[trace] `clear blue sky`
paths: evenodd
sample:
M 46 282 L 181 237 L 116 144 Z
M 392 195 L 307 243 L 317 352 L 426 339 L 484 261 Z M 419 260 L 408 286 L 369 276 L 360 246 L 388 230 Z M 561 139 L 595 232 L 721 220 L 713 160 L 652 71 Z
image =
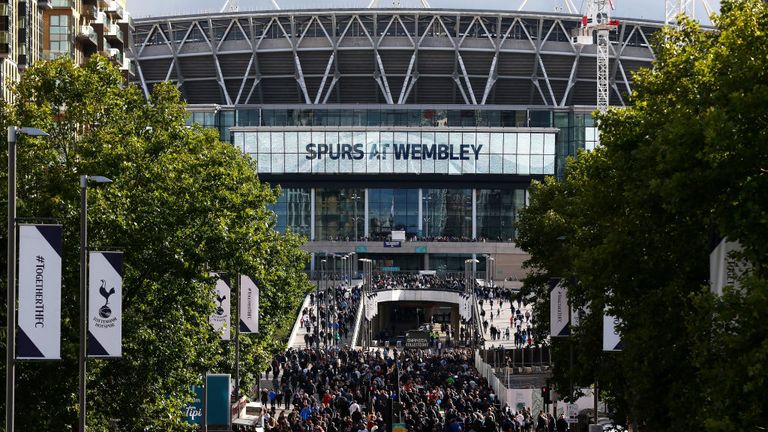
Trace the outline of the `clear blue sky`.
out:
M 136 17 L 172 15 L 219 11 L 226 0 L 127 0 L 127 9 Z M 664 13 L 664 0 L 613 0 L 616 7 L 614 15 L 620 17 L 642 18 L 662 20 Z M 430 5 L 435 8 L 461 8 L 504 9 L 516 10 L 522 2 L 521 0 L 486 0 L 470 2 L 463 0 L 428 0 Z M 370 0 L 276 0 L 282 9 L 324 8 L 347 7 L 365 7 Z M 555 11 L 558 6 L 563 7 L 565 0 L 529 0 L 524 10 L 531 11 L 543 11 L 548 12 Z M 271 0 L 239 0 L 240 10 L 265 10 L 272 9 Z M 394 0 L 399 2 L 402 7 L 419 7 L 419 0 Z M 704 9 L 701 5 L 701 0 L 696 0 L 697 13 L 703 17 Z M 393 0 L 379 0 L 381 7 L 391 6 Z M 719 9 L 719 0 L 708 0 L 715 9 Z M 582 0 L 572 0 L 576 7 L 582 7 Z

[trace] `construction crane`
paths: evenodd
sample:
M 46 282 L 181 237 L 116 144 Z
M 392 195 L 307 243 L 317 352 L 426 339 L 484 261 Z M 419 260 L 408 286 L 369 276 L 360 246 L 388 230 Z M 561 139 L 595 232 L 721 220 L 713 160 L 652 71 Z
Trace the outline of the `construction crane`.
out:
M 712 16 L 713 10 L 708 0 L 665 0 L 665 24 L 678 26 L 677 16 L 681 14 L 686 15 L 694 19 L 697 19 L 696 12 L 696 6 L 699 2 L 703 7 L 708 17 Z
M 576 29 L 574 43 L 581 45 L 592 45 L 596 39 L 597 45 L 596 55 L 597 67 L 597 109 L 601 112 L 605 112 L 609 105 L 609 58 L 610 32 L 616 31 L 620 22 L 611 18 L 611 11 L 614 7 L 611 0 L 587 0 L 586 14 L 582 16 L 581 26 Z

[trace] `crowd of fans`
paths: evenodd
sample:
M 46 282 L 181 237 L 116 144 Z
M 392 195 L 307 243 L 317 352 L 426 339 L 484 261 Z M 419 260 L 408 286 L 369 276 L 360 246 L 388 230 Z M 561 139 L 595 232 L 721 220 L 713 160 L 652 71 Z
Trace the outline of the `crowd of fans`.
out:
M 478 237 L 474 238 L 467 236 L 446 235 L 436 236 L 421 236 L 411 233 L 406 232 L 405 237 L 406 241 L 444 242 L 513 242 L 514 238 L 494 237 Z M 370 233 L 369 236 L 360 236 L 355 240 L 354 235 L 346 236 L 328 236 L 326 240 L 331 241 L 391 241 L 391 232 L 378 232 Z
M 304 342 L 306 347 L 314 346 L 319 342 L 325 346 L 340 346 L 343 340 L 347 339 L 354 324 L 355 316 L 361 297 L 361 290 L 358 286 L 349 287 L 345 281 L 326 291 L 310 294 L 310 305 L 302 310 L 299 325 L 307 330 L 304 336 Z
M 372 275 L 374 291 L 382 290 L 401 289 L 426 289 L 443 290 L 464 291 L 464 283 L 463 278 L 448 274 L 444 275 L 430 274 L 402 273 L 376 273 Z
M 554 431 L 566 423 L 541 412 L 535 415 L 529 409 L 514 409 L 502 403 L 487 382 L 473 366 L 473 351 L 468 349 L 456 349 L 445 351 L 414 350 L 401 352 L 386 349 L 366 352 L 342 348 L 319 350 L 310 348 L 299 350 L 290 349 L 274 358 L 266 375 L 272 382 L 272 388 L 262 388 L 260 397 L 264 411 L 264 432 L 392 432 L 392 422 L 405 424 L 409 432 L 524 432 Z

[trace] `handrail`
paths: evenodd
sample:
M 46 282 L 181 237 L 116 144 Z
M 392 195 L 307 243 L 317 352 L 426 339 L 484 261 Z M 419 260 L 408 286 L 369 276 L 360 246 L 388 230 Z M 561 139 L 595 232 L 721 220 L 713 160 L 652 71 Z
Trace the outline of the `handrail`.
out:
M 359 302 L 358 309 L 356 316 L 355 325 L 353 334 L 352 338 L 350 342 L 350 347 L 354 347 L 357 346 L 357 340 L 359 335 L 359 331 L 361 324 L 363 312 L 364 298 L 361 298 Z
M 287 349 L 292 347 L 298 332 L 299 328 L 301 328 L 300 321 L 302 317 L 302 311 L 309 306 L 310 297 L 311 293 L 307 294 L 303 302 L 299 311 L 287 343 Z

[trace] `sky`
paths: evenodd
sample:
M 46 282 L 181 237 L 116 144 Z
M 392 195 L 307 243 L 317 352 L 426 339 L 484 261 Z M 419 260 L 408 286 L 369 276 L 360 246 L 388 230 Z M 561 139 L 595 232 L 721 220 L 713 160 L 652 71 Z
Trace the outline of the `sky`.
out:
M 127 8 L 135 18 L 199 13 L 204 12 L 218 12 L 226 0 L 127 0 Z M 664 10 L 664 0 L 613 0 L 615 7 L 614 16 L 641 19 L 663 20 Z M 517 10 L 524 0 L 485 0 L 470 2 L 463 0 L 427 0 L 433 8 L 472 8 L 476 9 Z M 366 7 L 370 0 L 276 0 L 282 9 L 339 8 Z M 550 12 L 559 10 L 568 11 L 564 7 L 564 0 L 529 0 L 523 10 Z M 238 0 L 240 10 L 268 10 L 273 8 L 270 0 Z M 390 7 L 393 1 L 399 2 L 401 7 L 420 7 L 419 0 L 379 0 L 380 7 Z M 705 14 L 701 3 L 706 0 L 695 0 L 697 14 L 702 18 Z M 715 10 L 719 10 L 719 0 L 708 0 Z M 581 7 L 583 0 L 572 0 L 576 7 Z

